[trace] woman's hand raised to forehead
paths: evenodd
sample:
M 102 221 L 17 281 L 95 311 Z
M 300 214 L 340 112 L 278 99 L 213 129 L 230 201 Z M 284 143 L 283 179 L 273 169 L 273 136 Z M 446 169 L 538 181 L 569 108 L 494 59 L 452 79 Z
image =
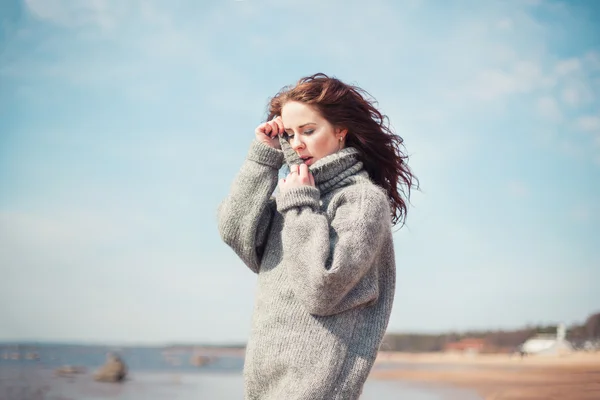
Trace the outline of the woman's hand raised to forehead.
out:
M 292 188 L 304 186 L 315 186 L 314 176 L 310 172 L 306 164 L 291 165 L 290 167 L 291 171 L 286 178 L 279 181 L 280 192 L 284 192 Z
M 272 120 L 261 124 L 255 129 L 255 135 L 258 140 L 264 143 L 273 148 L 279 149 L 281 148 L 278 136 L 284 133 L 284 126 L 281 117 L 278 116 Z

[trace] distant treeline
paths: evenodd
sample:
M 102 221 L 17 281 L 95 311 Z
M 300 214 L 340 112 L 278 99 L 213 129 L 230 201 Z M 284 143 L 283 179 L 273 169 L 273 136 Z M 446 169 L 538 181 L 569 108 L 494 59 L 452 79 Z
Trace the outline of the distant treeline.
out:
M 557 325 L 548 325 L 544 326 L 529 326 L 516 330 L 472 331 L 457 333 L 432 334 L 404 333 L 389 333 L 385 336 L 380 349 L 384 351 L 421 352 L 432 352 L 443 351 L 447 344 L 468 338 L 483 339 L 486 345 L 483 352 L 511 352 L 516 350 L 518 346 L 531 337 L 537 334 L 556 334 Z M 589 316 L 582 325 L 573 325 L 567 328 L 567 339 L 576 346 L 588 340 L 600 340 L 600 312 Z

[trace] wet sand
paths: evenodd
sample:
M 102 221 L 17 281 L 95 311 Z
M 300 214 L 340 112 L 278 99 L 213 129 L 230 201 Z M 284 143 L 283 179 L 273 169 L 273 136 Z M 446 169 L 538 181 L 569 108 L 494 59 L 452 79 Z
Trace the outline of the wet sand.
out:
M 383 353 L 378 358 L 377 367 L 372 373 L 371 378 L 386 380 L 399 380 L 412 382 L 449 384 L 474 390 L 487 400 L 547 400 L 551 399 L 594 400 L 600 399 L 600 353 L 590 354 L 572 354 L 561 356 L 532 356 L 523 358 L 505 355 L 480 355 L 474 356 L 443 354 L 423 354 Z
M 241 372 L 213 372 L 209 373 L 195 372 L 133 372 L 129 379 L 122 383 L 111 383 L 95 382 L 90 372 L 67 377 L 57 377 L 52 369 L 33 367 L 16 368 L 12 366 L 0 366 L 0 400 L 97 400 L 101 399 L 118 400 L 192 400 L 200 399 L 213 400 L 243 400 L 243 380 Z M 422 384 L 396 380 L 378 380 L 368 379 L 360 400 L 388 400 L 395 399 L 424 400 L 482 400 L 473 391 L 460 388 L 441 385 Z

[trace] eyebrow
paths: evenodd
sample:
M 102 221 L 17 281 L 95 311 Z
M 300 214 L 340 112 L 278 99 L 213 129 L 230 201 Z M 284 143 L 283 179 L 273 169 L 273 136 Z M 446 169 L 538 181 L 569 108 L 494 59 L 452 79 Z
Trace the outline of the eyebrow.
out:
M 317 123 L 312 122 L 308 122 L 298 126 L 298 128 L 302 128 L 308 125 L 315 124 Z M 289 130 L 292 128 L 288 128 L 284 127 L 284 130 Z

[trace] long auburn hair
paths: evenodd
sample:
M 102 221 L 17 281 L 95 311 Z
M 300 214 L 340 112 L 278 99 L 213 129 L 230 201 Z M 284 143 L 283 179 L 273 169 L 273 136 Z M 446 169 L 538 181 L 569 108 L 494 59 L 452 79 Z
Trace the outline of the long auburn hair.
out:
M 269 101 L 267 121 L 280 114 L 285 103 L 292 101 L 300 102 L 312 106 L 331 124 L 337 128 L 347 129 L 346 146 L 356 148 L 359 152 L 359 157 L 372 181 L 387 191 L 391 209 L 392 224 L 405 223 L 410 192 L 413 187 L 418 188 L 418 180 L 407 165 L 408 157 L 404 150 L 403 139 L 391 130 L 388 117 L 382 114 L 375 106 L 376 102 L 365 90 L 320 73 L 299 79 L 295 85 L 284 87 Z

